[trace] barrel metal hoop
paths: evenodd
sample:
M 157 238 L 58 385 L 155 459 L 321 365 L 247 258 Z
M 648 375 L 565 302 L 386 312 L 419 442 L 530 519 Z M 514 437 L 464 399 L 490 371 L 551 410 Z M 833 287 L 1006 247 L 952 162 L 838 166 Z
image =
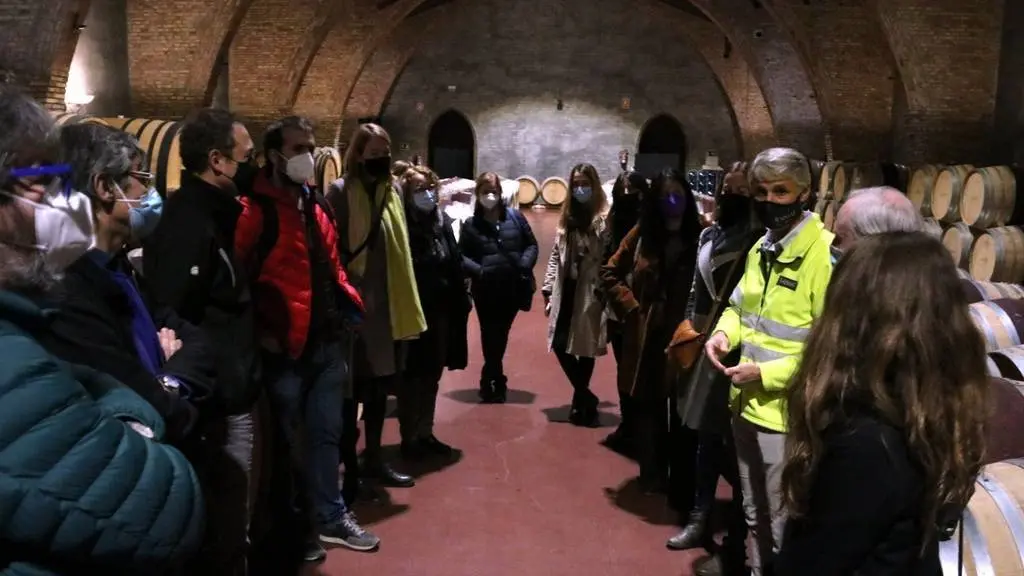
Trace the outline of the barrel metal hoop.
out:
M 959 545 L 960 541 L 959 534 L 954 534 L 954 536 L 948 540 L 939 542 L 939 555 L 943 576 L 962 576 L 959 571 Z M 963 530 L 962 524 L 958 530 Z
M 1013 465 L 1018 467 L 1024 470 L 1024 458 L 1014 458 L 1006 460 L 1000 462 Z
M 1013 498 L 998 480 L 989 474 L 983 472 L 980 476 L 979 481 L 992 497 L 1003 516 L 1017 545 L 1018 555 L 1023 566 L 1024 564 L 1024 514 Z
M 159 144 L 159 154 L 157 160 L 157 167 L 158 179 L 157 188 L 166 198 L 168 191 L 168 180 L 170 177 L 170 156 L 172 149 L 174 139 L 178 137 L 181 127 L 181 123 L 175 122 L 172 126 L 167 127 L 164 136 Z
M 975 562 L 976 572 L 977 576 L 999 576 L 995 572 L 989 550 L 988 550 L 986 541 L 980 529 L 978 522 L 975 518 L 969 507 L 964 509 L 962 527 L 964 531 L 965 539 L 969 542 L 971 554 Z M 981 484 L 984 489 L 988 491 L 984 484 Z
M 985 304 L 989 307 L 992 308 L 1000 323 L 1006 331 L 1011 337 L 1011 341 L 1013 346 L 1021 345 L 1020 339 L 1017 330 L 1008 314 L 1000 307 L 994 304 Z

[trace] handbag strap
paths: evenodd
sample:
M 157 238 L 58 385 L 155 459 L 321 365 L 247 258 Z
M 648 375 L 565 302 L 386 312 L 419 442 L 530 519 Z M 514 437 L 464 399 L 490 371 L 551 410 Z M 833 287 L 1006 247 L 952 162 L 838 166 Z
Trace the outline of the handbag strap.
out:
M 731 282 L 740 262 L 744 260 L 744 255 L 741 251 L 733 261 L 722 285 L 717 292 L 711 307 L 707 316 L 707 324 L 701 332 L 706 335 L 708 330 L 712 328 L 711 324 L 714 320 L 721 306 L 726 288 Z
M 380 231 L 386 205 L 390 198 L 391 191 L 385 186 L 376 216 L 367 235 L 359 246 L 353 250 L 346 251 L 344 255 L 345 262 L 349 263 L 356 259 L 371 243 L 374 243 Z

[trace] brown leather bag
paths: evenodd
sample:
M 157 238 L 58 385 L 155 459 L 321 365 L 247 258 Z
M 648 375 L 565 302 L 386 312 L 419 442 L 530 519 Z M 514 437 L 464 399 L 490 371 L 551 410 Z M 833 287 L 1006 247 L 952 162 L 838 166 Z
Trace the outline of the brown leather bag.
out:
M 717 293 L 707 316 L 708 324 L 703 331 L 698 331 L 690 320 L 686 319 L 678 325 L 666 350 L 669 360 L 675 363 L 677 367 L 686 370 L 691 369 L 703 352 L 703 347 L 708 331 L 712 328 L 711 323 L 715 318 L 724 298 L 724 290 L 733 276 L 740 261 L 745 259 L 741 253 L 733 262 L 721 288 Z M 700 274 L 699 270 L 695 270 L 695 274 Z

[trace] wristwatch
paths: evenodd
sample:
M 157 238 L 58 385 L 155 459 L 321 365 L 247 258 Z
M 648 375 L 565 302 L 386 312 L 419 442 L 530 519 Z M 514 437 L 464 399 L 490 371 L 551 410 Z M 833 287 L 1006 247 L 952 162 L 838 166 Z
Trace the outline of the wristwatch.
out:
M 181 385 L 179 381 L 172 376 L 166 375 L 161 375 L 157 377 L 157 379 L 166 391 L 170 393 L 179 394 L 181 390 Z

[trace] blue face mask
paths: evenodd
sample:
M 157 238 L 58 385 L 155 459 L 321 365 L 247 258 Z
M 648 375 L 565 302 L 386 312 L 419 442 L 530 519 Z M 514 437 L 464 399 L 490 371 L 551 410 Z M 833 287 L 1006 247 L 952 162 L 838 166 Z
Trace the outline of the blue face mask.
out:
M 586 204 L 589 203 L 592 197 L 592 188 L 588 186 L 580 186 L 573 189 L 573 196 L 576 201 L 582 204 Z
M 123 200 L 134 203 L 129 209 L 130 226 L 132 237 L 138 240 L 143 240 L 155 231 L 162 214 L 163 200 L 156 188 L 150 188 L 148 192 L 136 201 Z

